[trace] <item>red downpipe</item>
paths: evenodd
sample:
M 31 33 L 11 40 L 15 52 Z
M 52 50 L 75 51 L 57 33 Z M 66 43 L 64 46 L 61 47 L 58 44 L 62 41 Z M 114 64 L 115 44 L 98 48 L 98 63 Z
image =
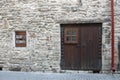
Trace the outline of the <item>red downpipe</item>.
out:
M 111 36 L 112 40 L 111 43 L 112 51 L 111 49 L 112 54 L 111 52 L 112 56 L 111 54 L 112 58 L 111 62 L 112 72 L 115 72 L 115 68 L 114 59 L 114 49 L 115 51 L 114 42 L 114 0 L 111 0 L 111 26 L 112 24 L 111 28 L 111 32 L 112 32 Z

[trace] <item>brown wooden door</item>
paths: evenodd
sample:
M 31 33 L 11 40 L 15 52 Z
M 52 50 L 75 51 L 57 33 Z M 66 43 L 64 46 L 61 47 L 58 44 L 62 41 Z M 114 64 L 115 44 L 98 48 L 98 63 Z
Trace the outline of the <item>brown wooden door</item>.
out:
M 61 68 L 63 69 L 84 70 L 100 70 L 101 68 L 101 32 L 102 34 L 101 30 L 101 26 L 103 25 L 99 24 L 63 24 L 65 25 L 61 25 L 61 53 L 62 51 L 61 56 Z

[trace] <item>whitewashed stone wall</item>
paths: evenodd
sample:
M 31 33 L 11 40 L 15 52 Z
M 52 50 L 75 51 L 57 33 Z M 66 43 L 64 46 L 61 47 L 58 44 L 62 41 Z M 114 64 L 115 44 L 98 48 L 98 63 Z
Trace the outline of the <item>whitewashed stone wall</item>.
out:
M 102 23 L 102 70 L 104 71 L 109 70 L 110 72 L 111 68 L 111 37 L 110 39 L 111 31 L 111 23 L 110 16 L 111 18 L 110 9 L 110 0 L 1 0 L 0 3 L 0 66 L 3 67 L 3 70 L 10 70 L 18 68 L 16 69 L 21 69 L 21 71 L 31 71 L 52 72 L 60 72 L 60 63 L 61 53 L 60 28 L 60 24 L 69 23 Z M 23 48 L 19 48 L 15 47 L 15 31 L 18 31 L 23 30 L 27 32 L 27 47 Z M 119 24 L 120 26 L 119 17 L 120 11 L 119 9 L 120 1 L 116 1 L 116 14 L 115 16 L 116 38 L 119 37 L 120 29 Z M 116 41 L 117 43 L 117 38 Z
M 120 46 L 120 7 L 119 9 L 120 5 L 120 1 L 119 0 L 115 0 L 115 42 L 116 52 L 115 56 L 116 62 L 114 63 L 119 65 L 115 66 L 120 68 L 120 61 L 119 56 L 120 58 L 120 53 L 118 50 L 118 41 Z M 117 53 L 119 52 L 119 54 Z

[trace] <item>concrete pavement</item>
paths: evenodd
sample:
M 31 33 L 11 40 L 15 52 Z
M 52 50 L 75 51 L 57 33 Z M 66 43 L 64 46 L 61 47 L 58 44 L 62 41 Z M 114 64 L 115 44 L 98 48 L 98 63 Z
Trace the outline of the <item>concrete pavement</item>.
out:
M 1 71 L 0 74 L 0 80 L 120 80 L 120 74 L 100 74 L 86 73 L 46 73 L 32 72 L 9 72 Z

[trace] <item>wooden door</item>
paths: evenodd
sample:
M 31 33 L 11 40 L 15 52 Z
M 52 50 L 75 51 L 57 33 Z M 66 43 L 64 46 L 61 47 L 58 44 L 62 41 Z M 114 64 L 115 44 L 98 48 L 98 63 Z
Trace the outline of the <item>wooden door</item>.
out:
M 63 24 L 65 25 L 61 25 L 61 67 L 62 69 L 79 70 L 100 70 L 101 68 L 101 32 L 102 34 L 101 30 L 101 26 L 103 25 L 99 24 Z

